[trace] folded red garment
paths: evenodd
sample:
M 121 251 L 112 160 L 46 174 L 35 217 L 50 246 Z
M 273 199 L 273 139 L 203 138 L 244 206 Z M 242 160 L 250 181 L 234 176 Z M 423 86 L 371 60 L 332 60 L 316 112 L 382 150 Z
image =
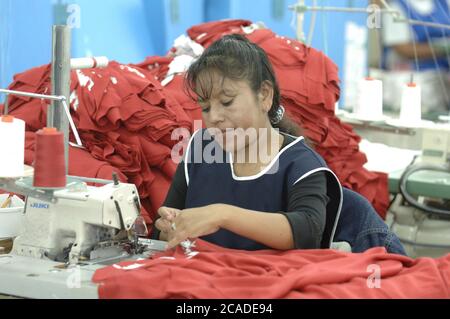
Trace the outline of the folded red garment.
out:
M 169 70 L 169 64 L 173 61 L 173 57 L 166 56 L 164 57 L 156 56 L 152 56 L 146 58 L 143 62 L 136 64 L 130 64 L 133 66 L 141 68 L 144 74 L 147 74 L 147 78 L 153 76 L 157 80 L 161 81 L 165 78 Z
M 207 47 L 214 42 L 219 39 L 223 36 L 227 34 L 244 33 L 242 27 L 249 26 L 253 23 L 248 20 L 223 20 L 217 21 L 209 22 L 197 25 L 190 28 L 187 31 L 188 36 L 193 40 L 205 47 Z
M 140 146 L 141 144 L 142 151 L 149 166 L 158 166 L 166 161 L 166 159 L 170 157 L 171 153 L 171 149 L 167 146 L 160 143 L 156 142 L 149 138 L 144 135 L 138 135 Z
M 303 67 L 309 54 L 310 48 L 296 40 L 278 36 L 269 30 L 256 30 L 252 33 L 247 35 L 247 38 L 251 41 L 257 44 L 266 51 L 268 56 L 275 67 L 281 66 L 283 68 L 295 69 L 299 67 Z
M 241 299 L 316 298 L 450 298 L 450 255 L 439 259 L 423 258 L 413 259 L 400 255 L 388 254 L 384 248 L 374 248 L 359 254 L 345 253 L 332 250 L 248 251 L 240 251 L 222 248 L 197 239 L 195 250 L 199 253 L 191 258 L 187 258 L 181 248 L 156 255 L 149 260 L 124 262 L 116 265 L 97 270 L 93 277 L 93 281 L 99 284 L 99 298 L 184 298 Z
M 172 81 L 169 82 L 165 87 L 165 91 L 177 101 L 191 120 L 191 122 L 194 120 L 202 120 L 202 114 L 200 106 L 195 102 L 188 93 L 187 95 L 184 80 L 184 75 L 175 75 Z

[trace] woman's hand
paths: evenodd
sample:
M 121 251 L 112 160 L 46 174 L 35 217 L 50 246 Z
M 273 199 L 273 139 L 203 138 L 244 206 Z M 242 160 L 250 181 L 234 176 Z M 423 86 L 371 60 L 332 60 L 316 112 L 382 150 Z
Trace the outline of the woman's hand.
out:
M 171 240 L 173 236 L 174 231 L 172 228 L 172 224 L 176 217 L 180 214 L 181 210 L 164 206 L 158 209 L 158 213 L 160 216 L 160 218 L 156 220 L 155 225 L 156 228 L 161 231 L 160 239 L 163 240 Z
M 196 238 L 214 233 L 220 229 L 225 219 L 225 211 L 221 210 L 220 205 L 211 205 L 197 208 L 182 210 L 173 221 L 175 230 L 173 232 L 168 244 L 168 249 L 175 247 L 177 245 L 183 241 L 190 238 Z
M 277 250 L 286 250 L 295 248 L 292 230 L 286 215 L 281 214 L 256 211 L 246 209 L 235 206 L 223 204 L 213 204 L 207 206 L 184 210 L 162 207 L 158 211 L 161 217 L 156 223 L 156 227 L 162 231 L 162 235 L 168 234 L 166 238 L 161 236 L 161 240 L 168 240 L 168 249 L 173 248 L 186 239 L 192 239 L 211 234 L 222 228 Z

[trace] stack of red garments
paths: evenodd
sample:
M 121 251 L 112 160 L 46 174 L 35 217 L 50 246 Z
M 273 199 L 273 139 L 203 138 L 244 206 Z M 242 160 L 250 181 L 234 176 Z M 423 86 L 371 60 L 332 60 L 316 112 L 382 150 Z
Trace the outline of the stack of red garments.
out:
M 202 114 L 201 109 L 197 103 L 186 93 L 186 89 L 184 83 L 184 74 L 175 74 L 172 79 L 164 85 L 165 91 L 170 97 L 174 98 L 192 120 L 202 120 Z M 140 67 L 141 72 L 145 74 L 147 78 L 153 78 L 158 81 L 163 82 L 168 74 L 170 63 L 174 60 L 174 56 L 159 57 L 153 56 L 151 57 L 147 57 L 143 62 L 133 65 L 133 67 Z
M 385 217 L 389 203 L 388 182 L 388 177 L 385 173 L 369 172 L 363 166 L 367 161 L 365 154 L 359 151 L 360 137 L 354 132 L 350 126 L 343 123 L 335 116 L 335 105 L 340 93 L 338 73 L 337 66 L 327 57 L 322 53 L 295 40 L 278 36 L 271 31 L 266 29 L 252 31 L 248 26 L 252 23 L 245 20 L 226 20 L 217 22 L 210 22 L 192 27 L 187 32 L 191 39 L 206 47 L 222 36 L 233 33 L 243 34 L 250 40 L 263 48 L 271 61 L 277 75 L 281 92 L 282 102 L 293 121 L 303 127 L 304 135 L 312 141 L 316 150 L 323 156 L 329 166 L 337 175 L 343 185 L 365 196 L 373 205 L 381 217 Z
M 78 70 L 71 73 L 71 113 L 85 149 L 70 147 L 69 174 L 74 175 L 111 179 L 113 171 L 118 172 L 121 179 L 137 186 L 144 207 L 143 216 L 150 225 L 158 208 L 162 205 L 176 169 L 176 164 L 171 158 L 171 150 L 178 141 L 171 138 L 172 132 L 181 127 L 192 130 L 191 118 L 177 101 L 170 91 L 165 89 L 154 77 L 138 67 L 111 62 L 107 68 Z M 39 99 L 11 96 L 9 100 L 10 113 L 26 122 L 26 164 L 32 164 L 34 157 L 34 144 L 35 132 L 46 125 L 47 102 Z M 16 75 L 8 89 L 46 94 L 51 93 L 50 66 L 46 65 Z
M 125 262 L 98 270 L 94 273 L 93 281 L 99 284 L 99 298 L 182 298 L 243 299 L 316 298 L 450 298 L 450 255 L 438 259 L 424 258 L 413 259 L 405 256 L 387 253 L 383 247 L 373 248 L 361 254 L 346 253 L 332 250 L 248 251 L 241 251 L 222 248 L 197 239 L 197 255 L 188 259 L 181 248 L 155 255 L 149 260 Z

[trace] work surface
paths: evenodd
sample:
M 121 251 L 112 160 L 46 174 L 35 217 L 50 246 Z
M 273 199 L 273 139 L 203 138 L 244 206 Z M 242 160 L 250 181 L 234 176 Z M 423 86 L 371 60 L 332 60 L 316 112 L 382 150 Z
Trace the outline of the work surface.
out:
M 89 265 L 67 269 L 56 268 L 62 264 L 51 261 L 42 260 L 26 257 L 7 255 L 0 255 L 0 294 L 28 298 L 50 299 L 71 298 L 69 299 L 83 298 L 98 298 L 97 285 L 92 283 L 91 279 L 96 270 L 105 266 L 103 265 Z
M 92 281 L 95 272 L 100 269 L 116 263 L 146 259 L 150 255 L 155 252 L 149 251 L 144 255 L 139 255 L 127 256 L 105 259 L 100 262 L 93 263 L 87 262 L 72 267 L 66 268 L 64 264 L 48 260 L 25 257 L 7 254 L 0 255 L 0 297 L 13 297 L 47 299 L 94 299 L 98 298 L 98 285 Z

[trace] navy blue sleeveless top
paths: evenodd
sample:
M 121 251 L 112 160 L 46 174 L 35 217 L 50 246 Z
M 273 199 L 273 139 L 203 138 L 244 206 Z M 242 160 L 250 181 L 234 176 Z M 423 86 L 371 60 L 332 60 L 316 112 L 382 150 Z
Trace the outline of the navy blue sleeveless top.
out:
M 185 176 L 188 187 L 186 196 L 185 209 L 192 208 L 218 203 L 233 205 L 246 209 L 268 213 L 287 212 L 288 194 L 291 188 L 297 183 L 301 183 L 304 178 L 318 171 L 323 171 L 327 173 L 327 195 L 329 199 L 327 207 L 325 228 L 320 248 L 329 248 L 333 239 L 342 204 L 342 191 L 341 186 L 336 176 L 326 165 L 323 159 L 313 150 L 305 144 L 303 137 L 299 137 L 282 149 L 266 168 L 258 174 L 253 176 L 239 177 L 234 174 L 231 153 L 225 152 L 207 131 L 203 129 L 195 132 L 189 142 L 185 155 Z M 226 248 L 249 250 L 268 249 L 267 246 L 224 229 L 221 229 L 215 233 L 200 238 Z

